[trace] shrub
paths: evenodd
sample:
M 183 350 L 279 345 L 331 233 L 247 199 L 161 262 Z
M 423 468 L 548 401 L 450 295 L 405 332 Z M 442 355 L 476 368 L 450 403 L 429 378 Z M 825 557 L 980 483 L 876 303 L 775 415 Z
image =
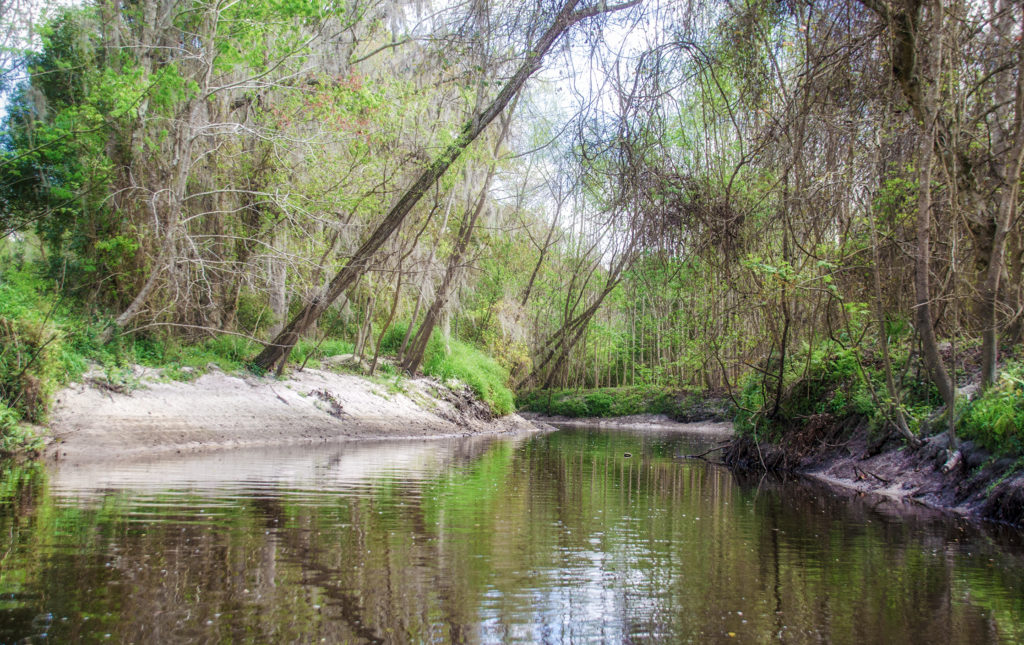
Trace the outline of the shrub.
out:
M 268 305 L 266 297 L 261 294 L 255 293 L 249 290 L 243 290 L 238 296 L 235 314 L 238 326 L 243 331 L 251 335 L 256 335 L 264 331 L 278 321 Z
M 36 423 L 44 423 L 55 391 L 67 372 L 60 359 L 66 354 L 62 349 L 63 335 L 46 312 L 52 313 L 53 307 L 45 308 L 39 306 L 37 290 L 42 283 L 25 274 L 8 275 L 0 285 L 0 402 L 12 410 L 21 418 Z
M 964 438 L 971 439 L 990 451 L 1001 454 L 1024 455 L 1024 364 L 1013 362 L 1004 367 L 999 383 L 990 388 L 977 399 L 967 405 L 960 422 L 961 432 Z
M 736 413 L 735 428 L 741 434 L 753 434 L 756 430 L 760 438 L 777 441 L 785 432 L 803 427 L 807 418 L 820 414 L 828 414 L 838 418 L 854 416 L 871 417 L 878 412 L 870 390 L 884 390 L 883 378 L 870 361 L 859 355 L 856 349 L 842 347 L 830 340 L 813 347 L 804 347 L 803 351 L 790 357 L 784 375 L 783 397 L 773 418 L 768 418 L 775 408 L 778 362 L 766 364 L 769 375 L 752 371 L 740 382 L 739 408 Z
M 726 413 L 721 400 L 709 401 L 702 393 L 682 392 L 647 386 L 602 388 L 592 390 L 537 390 L 520 393 L 517 406 L 523 410 L 573 418 L 590 417 L 617 417 L 641 414 L 663 414 L 678 420 L 720 417 Z
M 326 339 L 319 342 L 307 340 L 300 340 L 293 349 L 289 360 L 301 366 L 308 359 L 312 361 L 319 361 L 321 358 L 343 354 L 351 354 L 354 350 L 354 346 L 350 342 L 337 339 Z
M 598 390 L 587 394 L 585 398 L 586 405 L 588 412 L 588 416 L 601 417 L 605 417 L 610 416 L 615 402 L 612 396 L 606 392 Z
M 16 411 L 0 402 L 0 457 L 27 450 L 38 450 L 42 448 L 42 442 L 27 425 L 20 423 L 20 417 Z

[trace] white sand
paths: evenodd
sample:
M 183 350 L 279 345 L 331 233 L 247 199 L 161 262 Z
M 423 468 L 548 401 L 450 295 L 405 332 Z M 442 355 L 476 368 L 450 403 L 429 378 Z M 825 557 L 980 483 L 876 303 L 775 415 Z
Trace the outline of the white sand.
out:
M 389 439 L 458 436 L 532 429 L 537 426 L 515 415 L 490 420 L 486 407 L 464 392 L 452 390 L 431 379 L 402 379 L 397 386 L 361 377 L 306 368 L 286 380 L 228 375 L 215 370 L 191 382 L 161 382 L 151 373 L 143 377 L 143 387 L 122 395 L 94 385 L 77 384 L 60 392 L 50 422 L 53 438 L 46 455 L 52 459 L 90 461 L 140 458 L 161 453 L 183 453 L 237 447 L 362 438 Z

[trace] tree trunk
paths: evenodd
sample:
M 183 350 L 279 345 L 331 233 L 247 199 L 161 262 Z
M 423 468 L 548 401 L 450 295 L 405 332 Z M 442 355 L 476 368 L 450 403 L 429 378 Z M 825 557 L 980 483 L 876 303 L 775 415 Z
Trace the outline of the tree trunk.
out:
M 524 61 L 493 101 L 479 116 L 475 116 L 464 125 L 459 135 L 430 165 L 404 194 L 347 263 L 330 282 L 323 296 L 316 298 L 299 312 L 285 328 L 254 360 L 255 366 L 266 371 L 284 363 L 298 339 L 312 323 L 316 321 L 337 297 L 367 270 L 372 256 L 396 230 L 430 187 L 441 178 L 450 166 L 521 90 L 527 79 L 539 69 L 545 56 L 553 45 L 573 24 L 591 16 L 635 5 L 640 1 L 635 0 L 611 7 L 601 3 L 587 10 L 574 11 L 580 0 L 568 0 L 532 50 L 527 53 Z
M 435 326 L 438 321 L 450 295 L 450 291 L 470 240 L 477 221 L 485 203 L 489 183 L 493 173 L 493 166 L 481 191 L 473 212 L 463 220 L 458 236 L 456 246 L 448 260 L 445 273 L 434 300 L 416 334 L 409 349 L 402 362 L 402 369 L 409 374 L 415 374 L 423 360 L 427 344 Z
M 1015 70 L 1006 69 L 999 73 L 995 96 L 996 114 L 1000 121 L 1011 121 L 1008 131 L 998 126 L 992 130 L 992 151 L 996 161 L 994 171 L 998 198 L 995 216 L 995 229 L 991 244 L 991 258 L 987 268 L 987 274 L 981 290 L 983 316 L 982 323 L 982 390 L 996 383 L 997 373 L 999 330 L 1000 280 L 1007 267 L 1006 256 L 1007 239 L 1016 219 L 1022 164 L 1024 160 L 1024 77 L 1024 53 L 1019 35 L 1016 40 L 1017 66 Z M 1004 0 L 996 4 L 998 10 L 995 29 L 1006 42 L 1012 41 L 1015 29 L 1015 7 Z M 1011 104 L 1013 111 L 1012 120 L 1008 117 Z
M 872 268 L 875 296 L 875 310 L 879 328 L 879 339 L 886 380 L 886 387 L 889 400 L 889 408 L 894 418 L 896 427 L 900 434 L 913 446 L 919 445 L 920 441 L 910 430 L 904 414 L 899 391 L 895 383 L 889 349 L 888 336 L 885 321 L 885 315 L 882 298 L 882 290 L 879 266 L 880 260 L 878 250 L 879 245 L 876 224 L 873 215 L 869 215 L 871 226 L 871 236 L 873 260 Z
M 288 312 L 287 291 L 287 264 L 283 257 L 277 257 L 272 256 L 267 259 L 269 265 L 268 270 L 269 275 L 268 296 L 269 307 L 274 317 L 274 321 L 269 330 L 269 336 L 275 336 L 284 328 L 284 322 Z M 274 247 L 279 247 L 283 246 L 284 233 L 279 232 L 276 236 Z M 279 249 L 283 256 L 283 249 Z
M 947 407 L 950 419 L 949 432 L 951 453 L 958 451 L 958 443 L 955 433 L 955 387 L 941 357 L 935 335 L 931 309 L 930 280 L 931 187 L 934 131 L 927 123 L 925 132 L 921 139 L 919 150 L 919 188 L 917 214 L 917 246 L 915 258 L 915 273 L 916 325 L 920 338 L 924 360 L 931 377 Z
M 191 99 L 185 109 L 185 123 L 175 146 L 173 164 L 175 171 L 173 182 L 166 194 L 166 201 L 163 209 L 156 201 L 162 193 L 158 192 L 150 201 L 154 216 L 155 232 L 162 233 L 163 239 L 158 256 L 145 282 L 127 308 L 100 334 L 100 343 L 106 343 L 136 317 L 159 282 L 164 271 L 173 267 L 178 232 L 181 224 L 182 205 L 186 194 L 188 177 L 191 166 L 191 153 L 195 137 L 193 135 L 198 114 L 199 100 Z M 162 209 L 165 216 L 159 216 Z
M 515 112 L 518 96 L 513 102 L 508 115 L 502 117 L 502 128 L 493 146 L 492 155 L 495 159 L 490 164 L 481 189 L 471 214 L 464 218 L 457 236 L 456 246 L 449 258 L 445 273 L 434 300 L 417 332 L 410 349 L 401 362 L 402 369 L 409 374 L 415 374 L 421 366 L 430 336 L 448 301 L 451 287 L 461 265 L 478 220 L 484 209 L 490 185 L 494 177 L 496 158 L 507 135 L 511 121 L 511 115 Z

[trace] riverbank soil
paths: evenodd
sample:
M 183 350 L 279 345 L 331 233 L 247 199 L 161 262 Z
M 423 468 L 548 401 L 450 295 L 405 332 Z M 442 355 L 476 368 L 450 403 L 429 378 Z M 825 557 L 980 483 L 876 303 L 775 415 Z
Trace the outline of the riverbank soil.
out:
M 1024 472 L 1013 472 L 1016 460 L 1009 458 L 997 459 L 966 441 L 962 448 L 966 456 L 960 465 L 947 475 L 940 470 L 947 458 L 948 439 L 944 433 L 928 438 L 920 448 L 913 449 L 893 441 L 881 446 L 871 440 L 864 428 L 849 429 L 844 423 L 812 418 L 801 431 L 789 434 L 780 444 L 758 443 L 749 437 L 737 437 L 723 455 L 725 464 L 739 470 L 764 470 L 799 474 L 859 492 L 880 495 L 899 502 L 919 504 L 977 518 L 1024 526 Z
M 231 375 L 215 370 L 188 382 L 161 380 L 159 372 L 137 367 L 135 388 L 112 388 L 99 377 L 87 375 L 83 382 L 59 392 L 50 422 L 51 438 L 44 455 L 49 459 L 88 461 L 130 459 L 156 455 L 341 439 L 391 439 L 457 436 L 530 430 L 538 426 L 516 415 L 494 418 L 488 406 L 478 400 L 468 388 L 450 388 L 433 379 L 384 378 L 373 380 L 359 376 L 306 368 L 284 380 L 250 375 Z

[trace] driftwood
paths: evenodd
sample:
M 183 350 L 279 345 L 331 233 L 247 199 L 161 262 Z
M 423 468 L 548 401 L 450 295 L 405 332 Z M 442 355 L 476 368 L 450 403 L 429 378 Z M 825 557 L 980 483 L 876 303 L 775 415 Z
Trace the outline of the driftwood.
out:
M 682 456 L 681 458 L 686 459 L 703 459 L 712 452 L 725 449 L 729 447 L 733 444 L 730 442 L 711 448 L 699 454 L 687 455 Z
M 855 465 L 853 468 L 855 472 L 860 473 L 862 479 L 866 479 L 865 475 L 868 475 L 886 484 L 892 484 L 891 480 L 886 479 L 870 471 L 861 468 Z

